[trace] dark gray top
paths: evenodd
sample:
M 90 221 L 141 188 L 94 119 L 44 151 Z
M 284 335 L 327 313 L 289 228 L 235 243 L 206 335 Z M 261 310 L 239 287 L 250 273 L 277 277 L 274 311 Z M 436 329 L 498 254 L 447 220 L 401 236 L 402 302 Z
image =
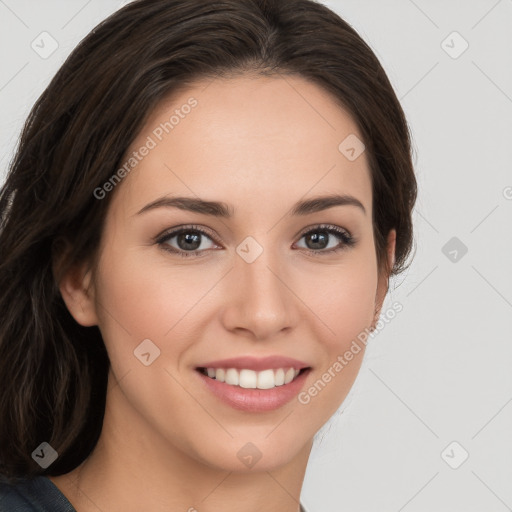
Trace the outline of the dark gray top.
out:
M 31 479 L 19 479 L 17 483 L 11 484 L 0 478 L 0 512 L 77 512 L 72 505 L 47 476 L 38 476 Z M 300 509 L 301 512 L 307 512 L 301 504 Z
M 30 479 L 19 479 L 16 483 L 10 484 L 5 479 L 0 479 L 0 512 L 77 512 L 72 505 L 47 476 L 38 476 Z

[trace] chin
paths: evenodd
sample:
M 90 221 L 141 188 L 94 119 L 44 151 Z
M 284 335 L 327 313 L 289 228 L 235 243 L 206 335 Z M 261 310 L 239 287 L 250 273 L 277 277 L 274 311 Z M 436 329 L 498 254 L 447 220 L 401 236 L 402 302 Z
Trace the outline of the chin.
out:
M 217 470 L 242 473 L 265 471 L 272 471 L 288 464 L 298 457 L 308 444 L 308 440 L 303 440 L 303 435 L 295 437 L 285 430 L 284 426 L 280 426 L 272 433 L 272 429 L 265 428 L 264 432 L 257 436 L 245 435 L 236 436 L 219 443 L 218 436 L 211 446 L 197 447 L 197 453 L 196 457 L 206 465 Z M 283 429 L 280 433 L 276 432 L 279 428 Z

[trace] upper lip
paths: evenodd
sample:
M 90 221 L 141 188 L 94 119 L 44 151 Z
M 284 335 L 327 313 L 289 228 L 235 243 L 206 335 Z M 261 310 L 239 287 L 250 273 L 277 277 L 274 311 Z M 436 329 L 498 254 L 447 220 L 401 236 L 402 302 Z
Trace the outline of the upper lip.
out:
M 291 367 L 299 370 L 310 367 L 305 363 L 293 358 L 276 355 L 259 358 L 251 356 L 247 356 L 211 361 L 200 365 L 196 368 L 221 368 L 250 369 L 256 371 L 260 371 L 268 369 L 289 368 Z

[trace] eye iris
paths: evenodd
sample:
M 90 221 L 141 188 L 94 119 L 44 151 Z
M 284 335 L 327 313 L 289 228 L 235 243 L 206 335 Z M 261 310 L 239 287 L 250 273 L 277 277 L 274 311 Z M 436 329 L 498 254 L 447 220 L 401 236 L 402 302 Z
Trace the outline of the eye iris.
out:
M 200 234 L 196 233 L 192 235 L 190 231 L 185 233 L 182 233 L 178 235 L 177 241 L 180 248 L 185 249 L 196 250 L 200 245 Z M 186 245 L 183 247 L 181 242 L 185 242 L 185 244 L 191 244 L 192 242 L 193 247 L 191 247 Z
M 313 245 L 312 249 L 319 249 L 324 248 L 327 244 L 327 239 L 328 235 L 325 233 L 320 232 L 320 235 L 317 231 L 317 233 L 307 235 L 306 238 L 312 240 Z M 314 244 L 320 244 L 320 248 L 316 245 Z M 320 242 L 318 241 L 321 240 Z

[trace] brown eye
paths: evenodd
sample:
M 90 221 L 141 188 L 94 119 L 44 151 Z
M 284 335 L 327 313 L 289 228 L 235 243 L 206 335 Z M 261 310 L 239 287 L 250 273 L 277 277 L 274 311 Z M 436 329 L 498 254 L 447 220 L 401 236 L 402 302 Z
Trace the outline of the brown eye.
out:
M 305 239 L 305 249 L 313 253 L 329 253 L 336 252 L 343 249 L 351 247 L 355 244 L 354 238 L 346 231 L 336 226 L 325 226 L 321 225 L 309 230 L 300 237 Z
M 182 227 L 166 233 L 157 239 L 156 242 L 169 252 L 185 257 L 194 256 L 201 256 L 207 249 L 211 249 L 211 247 L 207 247 L 208 243 L 203 242 L 205 238 L 213 242 L 211 236 L 203 230 L 195 227 Z M 173 239 L 176 239 L 173 243 Z

